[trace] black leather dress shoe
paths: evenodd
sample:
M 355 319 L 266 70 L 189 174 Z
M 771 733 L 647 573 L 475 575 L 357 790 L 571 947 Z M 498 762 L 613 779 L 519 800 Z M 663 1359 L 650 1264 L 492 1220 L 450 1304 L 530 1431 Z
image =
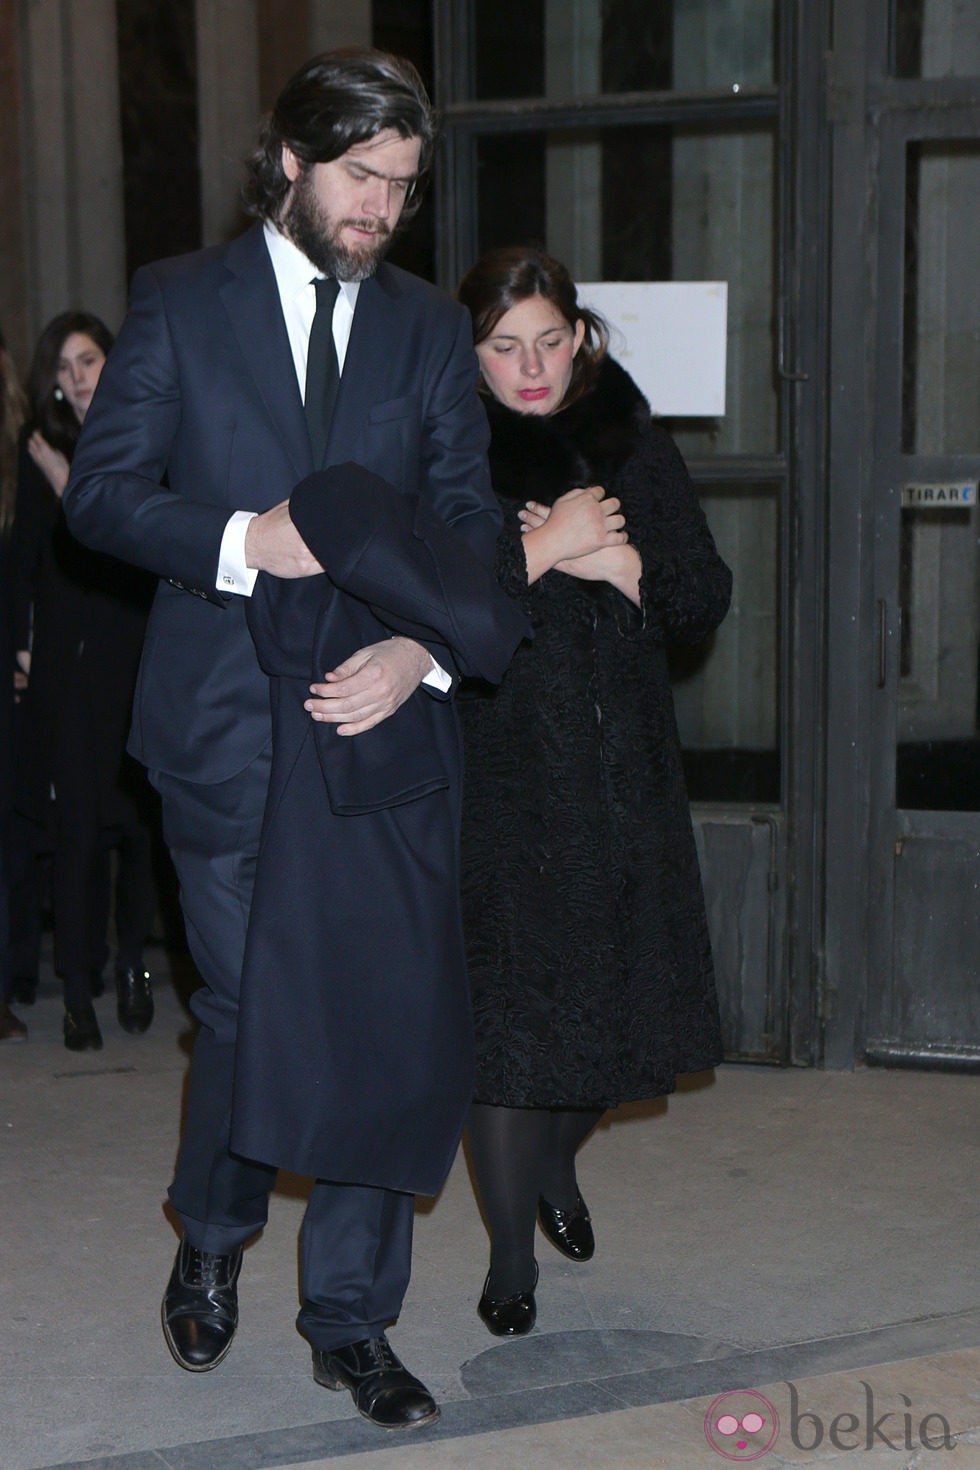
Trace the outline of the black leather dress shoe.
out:
M 538 1280 L 538 1267 L 535 1263 L 534 1281 L 530 1290 L 518 1293 L 506 1299 L 495 1299 L 488 1296 L 489 1274 L 478 1305 L 478 1314 L 491 1333 L 497 1336 L 513 1336 L 524 1335 L 531 1331 L 536 1322 L 536 1304 L 534 1294 Z
M 131 967 L 116 970 L 117 1014 L 120 1026 L 130 1034 L 142 1034 L 150 1027 L 154 1014 L 154 1005 L 149 975 L 146 971 Z
M 334 1390 L 348 1388 L 359 1413 L 373 1424 L 386 1429 L 411 1429 L 435 1422 L 441 1411 L 424 1385 L 406 1370 L 384 1335 L 329 1350 L 313 1349 L 313 1372 L 316 1383 Z
M 63 1025 L 65 1047 L 70 1050 L 79 1052 L 87 1050 L 102 1050 L 103 1041 L 93 1006 L 87 1005 L 71 1010 L 66 1010 Z
M 552 1207 L 542 1196 L 539 1200 L 539 1222 L 544 1233 L 560 1252 L 573 1261 L 582 1262 L 592 1259 L 595 1249 L 595 1241 L 589 1213 L 581 1194 L 577 1193 L 576 1204 L 572 1211 L 563 1211 Z
M 195 1249 L 185 1238 L 180 1244 L 162 1304 L 163 1331 L 169 1349 L 180 1366 L 192 1372 L 204 1372 L 216 1367 L 229 1351 L 238 1322 L 237 1282 L 242 1260 L 242 1247 L 227 1255 L 218 1255 Z

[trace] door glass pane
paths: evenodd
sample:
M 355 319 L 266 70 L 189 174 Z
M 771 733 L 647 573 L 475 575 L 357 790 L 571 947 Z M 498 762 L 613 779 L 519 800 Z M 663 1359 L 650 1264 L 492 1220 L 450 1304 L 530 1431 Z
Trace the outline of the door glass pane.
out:
M 477 141 L 479 248 L 540 241 L 581 281 L 722 280 L 728 283 L 728 335 L 725 418 L 678 421 L 670 425 L 686 457 L 779 451 L 778 399 L 773 368 L 775 197 L 775 148 L 772 128 L 761 122 L 722 132 L 706 127 L 650 125 L 567 132 L 486 135 Z
M 430 0 L 374 0 L 370 7 L 372 24 L 371 45 L 407 58 L 415 65 L 431 95 L 433 88 L 433 18 Z M 409 229 L 396 235 L 389 257 L 392 263 L 430 280 L 436 280 L 435 210 L 431 185 Z M 281 6 L 274 6 L 277 24 L 282 24 Z
M 980 10 L 973 0 L 893 0 L 894 69 L 897 76 L 905 79 L 979 76 L 980 72 Z
M 566 98 L 579 95 L 668 90 L 695 90 L 772 85 L 776 79 L 776 0 L 473 0 L 475 69 L 474 96 L 479 99 L 522 97 Z
M 980 194 L 980 141 L 954 140 L 914 141 L 907 147 L 905 273 L 903 355 L 902 452 L 928 454 L 974 453 L 980 450 L 980 236 L 976 223 Z
M 901 808 L 980 811 L 980 723 L 978 719 L 978 653 L 980 649 L 980 511 L 977 507 L 923 508 L 915 506 L 901 509 L 900 576 L 901 623 L 896 804 Z
M 703 646 L 670 649 L 670 663 L 677 717 L 690 799 L 733 803 L 780 802 L 778 655 L 779 561 L 779 486 L 721 484 L 698 486 L 699 498 L 721 554 L 733 571 L 733 606 L 719 629 Z

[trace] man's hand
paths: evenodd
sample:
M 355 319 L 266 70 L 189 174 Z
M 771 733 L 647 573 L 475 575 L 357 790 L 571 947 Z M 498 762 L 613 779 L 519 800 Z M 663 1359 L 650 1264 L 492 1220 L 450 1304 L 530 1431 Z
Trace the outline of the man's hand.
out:
M 264 571 L 279 578 L 292 579 L 303 578 L 321 573 L 323 569 L 309 550 L 290 518 L 287 500 L 267 512 L 254 516 L 247 526 L 244 543 L 246 564 L 249 568 Z
M 323 683 L 310 685 L 312 697 L 303 705 L 315 721 L 335 723 L 338 735 L 355 735 L 374 727 L 395 712 L 414 691 L 431 668 L 432 660 L 426 648 L 408 638 L 396 637 L 358 650 L 334 670 L 325 674 Z

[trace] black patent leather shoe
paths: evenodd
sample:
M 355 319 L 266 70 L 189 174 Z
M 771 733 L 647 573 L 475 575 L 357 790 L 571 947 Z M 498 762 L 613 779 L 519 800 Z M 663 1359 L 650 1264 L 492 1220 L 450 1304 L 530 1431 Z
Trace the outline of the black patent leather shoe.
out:
M 228 1354 L 238 1322 L 237 1283 L 242 1261 L 242 1247 L 227 1255 L 213 1254 L 193 1248 L 185 1238 L 180 1244 L 162 1304 L 162 1324 L 167 1345 L 178 1364 L 189 1371 L 204 1372 L 214 1368 Z
M 563 1211 L 552 1207 L 543 1197 L 539 1198 L 539 1222 L 544 1233 L 556 1248 L 569 1259 L 581 1263 L 592 1258 L 595 1250 L 595 1241 L 589 1213 L 581 1194 L 577 1193 L 576 1204 L 572 1211 Z
M 359 1413 L 370 1422 L 384 1429 L 412 1429 L 434 1422 L 440 1416 L 440 1410 L 426 1387 L 405 1369 L 386 1338 L 382 1335 L 330 1350 L 313 1349 L 313 1375 L 316 1383 L 333 1390 L 347 1388 Z
M 103 1041 L 93 1006 L 89 1005 L 66 1011 L 63 1024 L 64 1042 L 66 1048 L 72 1051 L 101 1050 L 103 1046 Z
M 531 1331 L 536 1322 L 536 1304 L 534 1294 L 538 1280 L 538 1268 L 535 1262 L 534 1281 L 530 1289 L 504 1299 L 496 1299 L 488 1296 L 489 1274 L 477 1308 L 478 1314 L 491 1333 L 497 1336 L 515 1336 L 524 1335 Z
M 149 975 L 146 971 L 132 967 L 116 970 L 117 1014 L 120 1026 L 129 1034 L 142 1034 L 150 1027 L 154 1014 L 154 1005 Z

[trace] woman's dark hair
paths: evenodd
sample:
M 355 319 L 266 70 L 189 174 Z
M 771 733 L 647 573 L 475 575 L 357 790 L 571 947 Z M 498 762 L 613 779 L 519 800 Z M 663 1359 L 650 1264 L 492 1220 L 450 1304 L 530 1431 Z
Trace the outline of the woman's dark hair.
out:
M 78 418 L 57 384 L 58 365 L 65 342 L 74 333 L 86 335 L 107 355 L 113 344 L 114 337 L 102 320 L 90 313 L 82 311 L 68 311 L 57 316 L 44 328 L 37 342 L 28 382 L 28 397 L 34 425 L 52 447 L 61 451 L 70 461 L 78 440 L 81 428 Z
M 321 54 L 304 65 L 287 83 L 262 130 L 258 147 L 247 161 L 247 176 L 242 195 L 249 214 L 264 220 L 276 221 L 290 184 L 282 165 L 282 148 L 285 143 L 304 165 L 333 160 L 390 127 L 403 138 L 420 139 L 419 177 L 403 208 L 401 219 L 408 220 L 418 209 L 422 196 L 421 179 L 430 166 L 436 133 L 435 115 L 418 72 L 408 60 L 372 48 L 345 48 Z
M 503 315 L 515 305 L 533 296 L 541 296 L 550 301 L 573 328 L 581 321 L 585 329 L 582 343 L 574 359 L 571 380 L 560 408 L 567 407 L 592 386 L 598 364 L 608 349 L 609 333 L 605 321 L 596 313 L 578 303 L 576 286 L 564 265 L 537 247 L 515 246 L 494 249 L 484 254 L 460 281 L 456 297 L 468 310 L 472 319 L 475 345 L 489 337 Z

